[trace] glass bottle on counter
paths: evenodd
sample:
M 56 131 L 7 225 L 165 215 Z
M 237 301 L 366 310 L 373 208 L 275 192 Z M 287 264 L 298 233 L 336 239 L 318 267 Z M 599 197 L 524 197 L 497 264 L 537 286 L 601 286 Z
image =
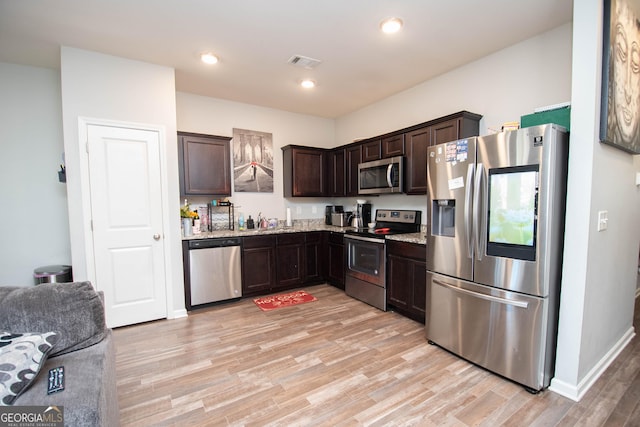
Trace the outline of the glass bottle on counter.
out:
M 241 230 L 241 231 L 245 229 L 245 224 L 244 215 L 243 213 L 239 213 L 238 224 L 239 230 Z

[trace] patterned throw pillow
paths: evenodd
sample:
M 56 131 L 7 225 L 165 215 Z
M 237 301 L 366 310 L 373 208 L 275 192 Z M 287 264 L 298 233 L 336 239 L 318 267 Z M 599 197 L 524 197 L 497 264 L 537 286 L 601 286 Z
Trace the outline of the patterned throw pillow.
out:
M 55 332 L 14 334 L 7 332 L 0 332 L 0 405 L 11 405 L 20 394 L 25 391 L 36 377 L 39 371 L 44 364 L 58 337 Z

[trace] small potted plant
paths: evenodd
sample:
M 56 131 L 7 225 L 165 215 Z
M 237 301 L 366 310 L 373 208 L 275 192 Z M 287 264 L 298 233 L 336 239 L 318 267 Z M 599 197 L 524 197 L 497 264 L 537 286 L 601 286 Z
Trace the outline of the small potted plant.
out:
M 186 237 L 193 235 L 192 223 L 193 219 L 197 216 L 197 212 L 191 210 L 186 199 L 184 205 L 180 209 L 180 214 L 182 221 L 183 235 Z

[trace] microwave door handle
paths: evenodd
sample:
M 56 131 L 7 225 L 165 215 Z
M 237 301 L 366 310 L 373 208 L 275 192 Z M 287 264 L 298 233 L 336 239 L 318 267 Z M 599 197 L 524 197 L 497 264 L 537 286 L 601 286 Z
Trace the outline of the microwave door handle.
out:
M 392 188 L 393 186 L 392 179 L 393 165 L 394 164 L 390 163 L 387 168 L 387 173 L 386 175 L 388 187 Z
M 464 222 L 467 241 L 467 248 L 468 258 L 472 259 L 474 252 L 474 242 L 473 233 L 474 229 L 472 221 L 473 184 L 474 180 L 475 164 L 469 164 L 467 172 L 467 184 L 465 190 Z
M 485 200 L 484 195 L 485 188 L 484 185 L 484 167 L 482 163 L 478 163 L 475 175 L 474 192 L 473 197 L 474 201 L 473 205 L 473 220 L 474 222 L 473 229 L 476 251 L 476 256 L 478 261 L 482 260 L 484 252 L 484 236 L 486 232 L 486 225 L 484 219 Z

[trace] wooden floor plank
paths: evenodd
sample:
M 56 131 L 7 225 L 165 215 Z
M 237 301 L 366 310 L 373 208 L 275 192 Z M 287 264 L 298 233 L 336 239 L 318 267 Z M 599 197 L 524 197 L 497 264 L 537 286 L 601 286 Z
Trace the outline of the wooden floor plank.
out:
M 535 395 L 525 392 L 523 387 L 473 365 L 427 342 L 424 336 L 424 326 L 393 312 L 383 312 L 345 295 L 343 291 L 327 285 L 303 288 L 317 298 L 315 302 L 263 312 L 249 298 L 192 312 L 187 318 L 152 322 L 113 330 L 116 346 L 116 370 L 121 422 L 122 426 L 363 426 L 560 426 L 638 426 L 640 417 L 640 340 L 635 337 L 579 403 L 547 391 Z M 637 310 L 634 325 L 639 324 Z

